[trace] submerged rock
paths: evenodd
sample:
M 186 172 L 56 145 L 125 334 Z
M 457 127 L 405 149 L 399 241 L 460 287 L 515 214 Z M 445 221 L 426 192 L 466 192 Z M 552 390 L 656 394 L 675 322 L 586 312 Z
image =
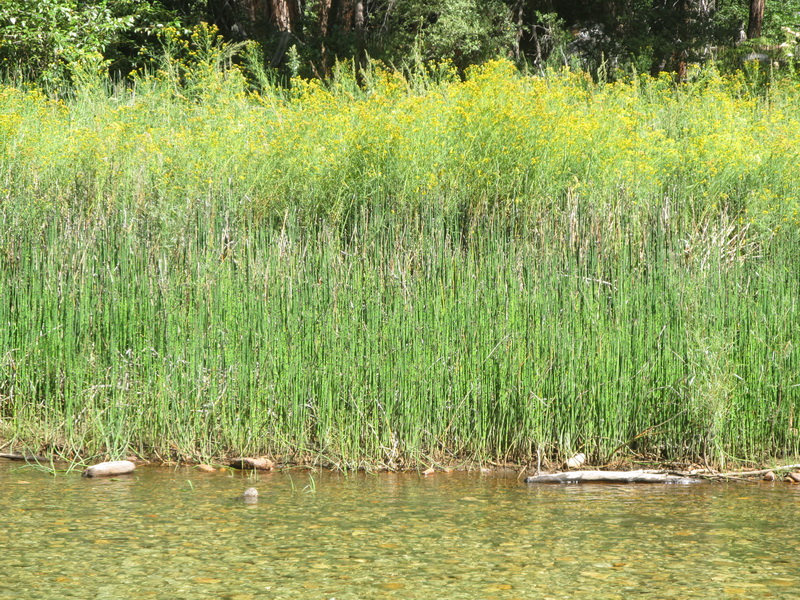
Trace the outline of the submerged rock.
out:
M 665 484 L 686 485 L 690 485 L 694 484 L 705 483 L 704 479 L 692 477 L 677 477 L 677 478 L 664 481 Z
M 241 497 L 246 504 L 253 504 L 257 503 L 258 499 L 258 491 L 255 487 L 251 487 L 246 489 Z

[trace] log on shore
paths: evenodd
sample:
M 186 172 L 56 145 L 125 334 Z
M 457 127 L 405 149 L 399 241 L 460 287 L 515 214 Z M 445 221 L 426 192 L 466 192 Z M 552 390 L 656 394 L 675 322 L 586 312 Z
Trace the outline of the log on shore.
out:
M 779 477 L 776 474 L 786 473 L 790 478 L 792 473 L 787 473 L 800 468 L 800 464 L 792 464 L 788 465 L 756 470 L 729 472 L 722 473 L 707 469 L 699 469 L 686 472 L 670 472 L 670 474 L 686 477 L 698 477 L 707 480 L 721 481 L 734 480 L 750 480 L 754 478 L 759 478 L 765 481 L 774 481 Z
M 701 479 L 680 476 L 663 473 L 655 473 L 639 470 L 637 471 L 579 471 L 548 474 L 526 477 L 526 483 L 647 483 L 682 484 L 696 483 L 702 481 Z
M 800 469 L 800 464 L 791 464 L 793 465 L 788 465 L 776 467 L 769 469 L 765 469 L 749 471 L 722 473 L 704 473 L 703 477 L 713 477 L 721 479 L 739 477 L 756 477 L 765 475 L 770 472 L 779 472 L 790 471 L 794 469 Z
M 135 468 L 135 464 L 130 461 L 113 461 L 109 462 L 104 462 L 86 468 L 83 472 L 83 477 L 98 477 L 111 476 L 125 474 L 132 472 Z
M 42 463 L 48 463 L 51 461 L 48 458 L 41 456 L 29 454 L 11 453 L 0 453 L 0 458 L 11 460 L 20 461 Z

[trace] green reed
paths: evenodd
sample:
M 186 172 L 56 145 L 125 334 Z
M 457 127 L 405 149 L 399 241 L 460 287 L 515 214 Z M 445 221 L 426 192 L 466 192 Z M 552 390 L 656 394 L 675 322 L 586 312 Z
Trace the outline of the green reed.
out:
M 95 222 L 55 218 L 16 233 L 0 265 L 0 347 L 4 348 L 0 384 L 5 435 L 21 444 L 58 447 L 64 452 L 198 457 L 261 452 L 352 467 L 384 464 L 407 467 L 421 460 L 510 460 L 555 459 L 583 449 L 598 463 L 637 456 L 661 460 L 758 460 L 799 453 L 797 426 L 800 363 L 794 337 L 800 323 L 797 238 L 787 234 L 753 249 L 730 237 L 727 222 L 710 222 L 691 248 L 689 231 L 671 231 L 668 206 L 650 212 L 644 230 L 625 226 L 627 215 L 601 212 L 589 202 L 575 199 L 519 232 L 507 218 L 477 217 L 464 234 L 459 224 L 431 214 L 414 224 L 374 211 L 355 219 L 352 229 L 304 226 L 290 214 L 276 227 L 208 205 L 196 206 L 179 228 L 166 232 L 119 213 Z

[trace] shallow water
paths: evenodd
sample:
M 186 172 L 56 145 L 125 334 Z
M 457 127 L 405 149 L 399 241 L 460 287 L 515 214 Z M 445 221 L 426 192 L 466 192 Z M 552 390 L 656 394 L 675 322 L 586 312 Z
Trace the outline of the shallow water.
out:
M 194 470 L 141 467 L 132 475 L 111 479 L 84 479 L 75 474 L 54 476 L 14 463 L 0 462 L 0 599 L 266 599 L 277 598 L 329 599 L 398 598 L 437 599 L 592 598 L 797 598 L 800 594 L 800 487 L 785 484 L 669 486 L 527 486 L 513 476 L 454 473 L 422 478 L 414 474 L 343 475 L 297 471 L 248 477 L 240 473 L 201 473 Z M 254 484 L 261 494 L 257 505 L 246 505 L 235 497 Z

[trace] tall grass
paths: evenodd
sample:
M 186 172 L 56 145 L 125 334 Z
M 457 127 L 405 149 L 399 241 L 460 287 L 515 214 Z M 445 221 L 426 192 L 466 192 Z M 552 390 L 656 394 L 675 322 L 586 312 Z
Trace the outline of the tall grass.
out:
M 462 83 L 446 68 L 407 78 L 374 68 L 359 88 L 345 69 L 331 85 L 295 81 L 291 91 L 270 87 L 251 92 L 241 71 L 221 68 L 213 43 L 177 77 L 169 70 L 141 78 L 131 89 L 110 89 L 88 76 L 74 98 L 57 102 L 32 89 L 0 88 L 0 435 L 21 445 L 58 448 L 64 453 L 206 457 L 232 453 L 265 453 L 348 466 L 410 466 L 420 461 L 557 459 L 583 449 L 598 463 L 636 456 L 662 460 L 761 461 L 800 453 L 800 359 L 795 332 L 800 330 L 797 165 L 800 93 L 789 83 L 777 84 L 765 98 L 749 92 L 746 81 L 707 76 L 679 89 L 664 79 L 598 86 L 570 72 L 529 79 L 502 63 L 487 64 Z
M 617 249 L 604 246 L 593 207 L 587 205 L 544 218 L 538 231 L 515 237 L 497 223 L 486 222 L 471 240 L 449 236 L 446 225 L 431 218 L 414 229 L 394 217 L 359 221 L 359 231 L 344 240 L 339 230 L 323 227 L 311 234 L 288 222 L 284 228 L 257 226 L 197 207 L 196 219 L 176 238 L 163 239 L 123 216 L 89 224 L 61 220 L 15 234 L 14 259 L 3 261 L 0 279 L 3 357 L 3 416 L 13 437 L 30 444 L 48 443 L 83 452 L 214 455 L 230 452 L 267 452 L 300 458 L 318 456 L 349 466 L 379 462 L 400 465 L 427 457 L 527 459 L 539 451 L 552 458 L 581 449 L 603 462 L 631 452 L 661 459 L 758 459 L 797 452 L 798 312 L 797 243 L 761 248 L 762 257 L 733 254 L 727 239 L 712 240 L 702 257 L 691 256 L 664 230 L 668 213 L 653 214 L 644 240 L 628 231 Z

